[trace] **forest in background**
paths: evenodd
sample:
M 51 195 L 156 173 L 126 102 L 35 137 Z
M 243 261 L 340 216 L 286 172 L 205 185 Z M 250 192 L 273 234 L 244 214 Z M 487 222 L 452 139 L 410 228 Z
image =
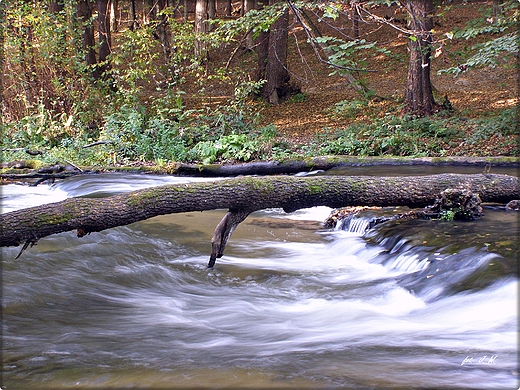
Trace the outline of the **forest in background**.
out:
M 270 1 L 264 4 L 257 1 L 183 0 L 86 0 L 12 1 L 2 7 L 1 101 L 2 105 L 2 160 L 8 161 L 33 159 L 32 164 L 68 161 L 84 166 L 144 164 L 161 167 L 174 162 L 212 163 L 263 160 L 281 160 L 298 156 L 337 155 L 382 156 L 519 155 L 517 140 L 518 1 L 473 1 Z M 461 86 L 464 93 L 453 92 L 451 83 Z

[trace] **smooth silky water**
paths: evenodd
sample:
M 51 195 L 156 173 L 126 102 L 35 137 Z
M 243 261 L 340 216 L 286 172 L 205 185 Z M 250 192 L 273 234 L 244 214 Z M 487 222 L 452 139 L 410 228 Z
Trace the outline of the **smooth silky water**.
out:
M 213 269 L 207 269 L 212 231 L 226 211 L 168 215 L 78 238 L 71 232 L 46 237 L 15 260 L 20 248 L 2 248 L 2 383 L 4 389 L 127 388 L 294 388 L 401 389 L 436 388 L 518 389 L 518 380 L 518 214 L 499 207 L 486 207 L 483 219 L 473 222 L 413 221 L 382 225 L 364 232 L 370 214 L 344 224 L 347 230 L 324 229 L 322 223 L 331 209 L 320 207 L 287 214 L 278 209 L 253 213 L 234 232 L 224 254 Z M 2 186 L 2 212 L 77 196 L 99 197 L 151 186 L 186 182 L 201 179 L 140 175 L 114 174 L 73 177 L 49 186 Z

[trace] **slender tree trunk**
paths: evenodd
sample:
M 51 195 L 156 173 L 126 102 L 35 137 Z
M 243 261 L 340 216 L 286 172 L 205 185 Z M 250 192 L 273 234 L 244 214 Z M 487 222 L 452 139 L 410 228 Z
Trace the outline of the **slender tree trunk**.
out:
M 213 19 L 215 18 L 217 12 L 216 7 L 216 1 L 218 0 L 208 0 L 208 19 L 212 20 Z M 210 23 L 209 27 L 209 31 L 213 31 L 213 27 Z
M 243 3 L 244 9 L 244 16 L 248 12 L 257 8 L 256 0 L 244 0 L 244 5 Z M 247 49 L 252 51 L 255 46 L 255 43 L 253 38 L 252 33 L 248 33 L 245 40 L 245 44 Z
M 266 76 L 266 70 L 268 58 L 269 40 L 269 32 L 261 32 L 255 40 L 255 49 L 257 56 L 257 62 L 256 77 L 256 81 L 265 80 Z M 257 1 L 257 8 L 261 10 L 264 6 L 264 3 Z
M 232 0 L 225 0 L 225 15 L 229 17 L 232 15 Z
M 111 42 L 110 19 L 110 6 L 111 0 L 97 0 L 98 21 L 99 45 L 99 62 L 101 63 L 100 70 L 100 76 L 109 68 L 108 57 L 111 52 Z
M 169 25 L 169 14 L 162 12 L 168 5 L 168 0 L 156 0 L 156 10 L 155 14 L 157 18 L 158 23 L 155 30 L 155 33 L 161 44 L 164 61 L 166 66 L 169 79 L 168 82 L 173 82 L 177 77 L 177 72 L 173 57 L 176 48 L 173 45 L 173 39 L 172 32 Z
M 503 0 L 493 0 L 493 6 L 492 11 L 493 23 L 497 23 L 499 17 L 503 15 L 503 4 L 502 6 Z
M 90 0 L 79 0 L 77 4 L 76 16 L 80 28 L 83 29 L 82 38 L 82 47 L 85 54 L 85 61 L 88 66 L 92 67 L 91 74 L 94 79 L 98 79 L 99 74 L 94 66 L 97 62 L 96 54 L 94 49 L 95 45 L 94 34 L 94 29 L 91 22 L 92 16 L 92 8 Z
M 195 32 L 198 38 L 195 44 L 195 54 L 203 60 L 201 61 L 206 61 L 208 54 L 208 49 L 207 44 L 204 39 L 204 35 L 210 31 L 210 24 L 207 22 L 210 18 L 210 2 L 215 0 L 196 0 L 195 17 Z
M 359 39 L 360 35 L 359 34 L 359 19 L 357 7 L 357 0 L 351 2 L 351 18 L 352 22 L 353 38 L 355 39 Z
M 431 73 L 431 47 L 433 38 L 432 34 L 434 9 L 433 0 L 408 0 L 407 5 L 410 17 L 409 22 L 409 28 L 414 34 L 410 36 L 409 47 L 409 66 L 404 100 L 406 112 L 422 116 L 428 116 L 433 114 L 439 109 L 439 105 L 434 101 L 433 90 L 430 77 Z
M 135 0 L 131 0 L 130 3 L 130 22 L 129 27 L 131 31 L 134 31 L 136 27 L 136 7 Z
M 110 3 L 110 31 L 113 32 L 117 32 L 119 27 L 118 24 L 119 0 L 111 0 Z

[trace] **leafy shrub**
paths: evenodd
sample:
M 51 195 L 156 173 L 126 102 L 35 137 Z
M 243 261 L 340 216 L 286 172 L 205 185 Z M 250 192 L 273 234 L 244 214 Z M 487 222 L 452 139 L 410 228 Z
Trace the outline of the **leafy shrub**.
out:
M 475 130 L 473 131 L 469 140 L 470 143 L 477 143 L 487 139 L 493 135 L 508 136 L 520 136 L 520 130 L 517 119 L 516 107 L 502 111 L 499 115 L 473 121 Z
M 419 118 L 390 116 L 383 118 L 376 119 L 369 124 L 357 123 L 348 126 L 344 129 L 333 131 L 329 131 L 323 135 L 316 138 L 314 142 L 316 154 L 339 154 L 369 156 L 387 155 L 410 156 L 444 155 L 444 143 L 461 136 L 460 131 L 451 125 L 448 120 L 436 118 Z
M 344 100 L 337 103 L 332 107 L 328 110 L 329 114 L 333 117 L 340 118 L 354 118 L 360 114 L 364 109 L 365 111 L 368 104 L 366 100 L 355 99 L 353 100 Z
M 214 162 L 218 159 L 244 161 L 248 161 L 258 154 L 261 145 L 259 141 L 246 134 L 231 134 L 220 138 L 219 140 L 213 141 L 207 141 L 199 142 L 193 149 L 195 159 L 200 160 L 205 164 L 209 164 Z

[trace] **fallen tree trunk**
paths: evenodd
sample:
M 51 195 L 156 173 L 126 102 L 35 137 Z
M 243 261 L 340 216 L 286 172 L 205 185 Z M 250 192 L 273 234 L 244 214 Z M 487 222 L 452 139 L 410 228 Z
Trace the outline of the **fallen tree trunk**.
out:
M 230 209 L 229 213 L 216 229 L 213 239 L 212 261 L 222 256 L 226 241 L 236 226 L 254 211 L 270 208 L 283 208 L 287 213 L 308 207 L 324 205 L 334 208 L 345 206 L 395 206 L 424 207 L 433 203 L 440 192 L 449 188 L 462 188 L 479 195 L 483 202 L 506 203 L 514 199 L 520 199 L 520 179 L 512 176 L 491 174 L 464 175 L 454 174 L 441 174 L 432 176 L 412 177 L 319 176 L 315 177 L 243 177 L 218 181 L 156 187 L 100 199 L 72 198 L 63 201 L 6 213 L 0 216 L 0 246 L 17 246 L 24 243 L 26 247 L 44 237 L 61 232 L 76 230 L 78 237 L 95 232 L 140 221 L 160 215 L 185 212 L 219 209 Z
M 334 168 L 378 166 L 418 166 L 481 167 L 483 172 L 492 173 L 497 167 L 520 167 L 520 159 L 516 157 L 464 157 L 460 156 L 431 158 L 431 157 L 414 158 L 404 157 L 364 157 L 340 156 L 326 157 L 322 156 L 309 159 L 280 161 L 268 161 L 226 164 L 192 164 L 178 163 L 166 166 L 160 169 L 155 166 L 106 167 L 104 171 L 115 172 L 128 172 L 158 174 L 171 174 L 204 177 L 229 177 L 243 175 L 268 175 L 291 174 L 314 171 L 326 171 Z M 46 171 L 22 168 L 30 168 L 30 162 L 24 161 L 15 161 L 10 163 L 1 163 L 0 167 L 4 168 L 0 173 L 0 179 L 10 180 L 29 181 L 33 179 L 45 180 L 60 179 L 80 174 L 94 174 L 104 172 L 99 170 L 83 169 L 69 169 L 67 165 L 53 165 L 42 169 Z M 55 169 L 60 166 L 65 169 L 53 173 L 48 171 Z

